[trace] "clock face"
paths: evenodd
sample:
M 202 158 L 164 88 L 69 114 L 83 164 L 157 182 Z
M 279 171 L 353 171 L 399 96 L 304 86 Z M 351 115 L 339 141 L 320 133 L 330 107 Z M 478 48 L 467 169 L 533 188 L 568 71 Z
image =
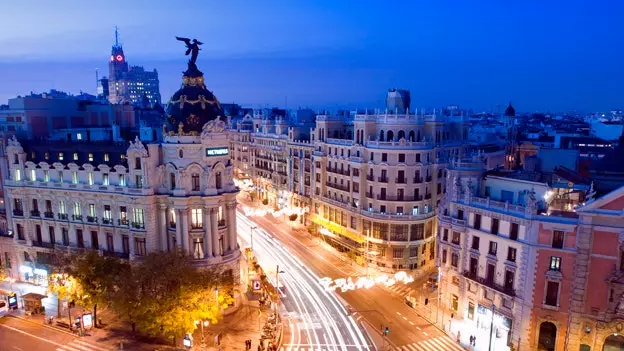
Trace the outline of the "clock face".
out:
M 114 57 L 115 56 L 111 55 L 110 60 L 111 62 L 114 61 Z
M 123 56 L 121 55 L 117 55 L 116 58 L 117 61 L 121 62 L 123 60 Z

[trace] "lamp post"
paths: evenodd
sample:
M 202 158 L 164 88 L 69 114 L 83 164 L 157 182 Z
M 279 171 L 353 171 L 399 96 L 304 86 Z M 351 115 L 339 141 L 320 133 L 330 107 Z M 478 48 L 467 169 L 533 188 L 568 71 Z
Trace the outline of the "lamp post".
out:
M 195 325 L 200 325 L 201 327 L 201 346 L 205 346 L 205 338 L 204 327 L 208 327 L 209 323 L 210 322 L 206 320 L 204 321 L 195 321 Z
M 278 307 L 280 299 L 279 279 L 279 274 L 285 272 L 279 270 L 279 265 L 277 265 L 276 270 L 276 288 L 277 290 L 275 308 L 275 322 L 276 328 L 277 330 L 278 318 Z
M 488 350 L 491 351 L 492 349 L 493 328 L 494 319 L 495 307 L 495 306 L 493 303 L 491 308 L 492 314 L 490 330 L 490 337 L 489 341 Z
M 437 286 L 438 292 L 438 297 L 436 313 L 436 323 L 438 322 L 438 318 L 440 306 L 441 294 L 441 268 L 442 267 L 438 266 Z M 441 317 L 444 318 L 444 316 Z

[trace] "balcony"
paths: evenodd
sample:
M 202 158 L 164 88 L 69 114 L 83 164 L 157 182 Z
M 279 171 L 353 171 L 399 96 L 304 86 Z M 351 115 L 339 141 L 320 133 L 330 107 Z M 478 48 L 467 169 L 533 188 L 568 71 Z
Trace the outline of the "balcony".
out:
M 304 167 L 304 172 L 310 172 L 311 170 L 311 168 L 309 167 Z
M 348 192 L 350 191 L 350 187 L 349 186 L 332 183 L 327 182 L 326 185 L 327 186 L 331 188 L 333 188 L 339 190 Z
M 117 252 L 113 251 L 103 250 L 102 253 L 103 256 L 108 257 L 114 257 L 122 259 L 129 259 L 129 253 L 127 252 Z
M 427 200 L 431 199 L 431 193 L 427 194 L 425 194 L 425 200 Z
M 66 213 L 58 213 L 57 215 L 60 221 L 61 220 L 68 220 L 68 214 Z
M 13 211 L 13 215 L 16 216 L 24 216 L 23 210 L 19 209 L 14 209 Z
M 118 224 L 122 226 L 128 226 L 129 224 L 129 222 L 127 218 L 123 218 L 118 220 Z
M 369 181 L 374 181 L 374 176 L 372 175 L 367 175 L 366 179 Z
M 6 237 L 11 238 L 13 237 L 12 233 L 11 233 L 8 231 L 4 230 L 0 230 L 0 237 Z
M 53 219 L 54 217 L 54 215 L 52 211 L 48 211 L 44 212 L 44 217 L 46 218 Z
M 414 177 L 413 179 L 413 183 L 415 184 L 419 184 L 423 182 L 423 179 L 419 177 Z
M 112 225 L 113 223 L 112 218 L 103 218 L 102 220 L 102 224 L 107 225 Z
M 426 182 L 431 182 L 432 180 L 432 176 L 427 176 L 426 178 Z
M 72 220 L 77 221 L 82 221 L 83 217 L 82 215 L 72 215 Z
M 341 169 L 329 167 L 327 167 L 327 172 L 335 173 L 337 174 L 349 176 L 350 174 L 350 170 L 348 167 L 345 171 L 345 169 Z
M 171 228 L 175 229 L 176 227 L 176 222 L 172 221 L 170 221 L 169 224 L 169 228 Z
M 132 222 L 132 228 L 137 229 L 145 229 L 145 224 L 141 222 Z
M 92 223 L 96 223 L 98 222 L 98 218 L 93 216 L 87 216 L 87 222 Z
M 407 179 L 405 178 L 396 178 L 395 181 L 395 183 L 400 184 L 405 184 L 407 183 Z
M 221 228 L 226 226 L 226 222 L 225 219 L 222 219 L 218 221 L 218 227 L 220 227 Z
M 480 277 L 475 273 L 468 271 L 464 271 L 463 276 L 473 281 L 507 295 L 511 297 L 515 297 L 517 292 L 512 288 L 497 284 L 490 280 Z
M 388 179 L 387 177 L 383 177 L 381 176 L 377 178 L 377 181 L 383 183 L 388 183 Z
M 406 201 L 404 202 L 413 201 L 418 201 L 422 200 L 422 197 L 416 198 L 412 196 L 393 196 L 385 195 L 387 196 L 377 195 L 377 200 L 393 201 L 397 201 L 401 202 Z
M 40 217 L 41 214 L 40 211 L 36 210 L 32 210 L 30 213 L 31 217 Z
M 374 195 L 371 193 L 367 192 L 366 195 L 367 198 L 372 198 L 370 199 L 374 198 Z
M 55 247 L 55 244 L 53 243 L 44 242 L 40 241 L 33 241 L 32 246 L 37 247 L 52 249 Z

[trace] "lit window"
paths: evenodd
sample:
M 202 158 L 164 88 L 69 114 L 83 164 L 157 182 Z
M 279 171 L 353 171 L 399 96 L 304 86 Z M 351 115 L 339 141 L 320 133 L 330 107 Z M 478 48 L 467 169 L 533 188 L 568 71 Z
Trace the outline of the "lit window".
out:
M 78 202 L 74 202 L 74 215 L 79 216 L 81 213 L 80 203 Z
M 79 140 L 82 140 L 82 134 L 81 133 L 77 133 L 76 137 L 78 141 Z
M 79 153 L 75 152 L 73 154 L 73 160 L 78 160 L 78 154 Z
M 60 153 L 59 151 L 58 156 L 59 161 L 63 161 L 64 157 L 63 153 L 61 151 Z
M 119 185 L 122 186 L 126 186 L 126 178 L 124 174 L 120 174 L 119 177 Z
M 203 227 L 202 218 L 203 213 L 202 209 L 192 209 L 192 221 L 191 219 L 193 229 L 198 229 Z
M 106 153 L 104 155 L 104 161 L 107 162 L 109 161 L 109 155 L 110 154 Z
M 96 216 L 95 205 L 96 204 L 89 204 L 89 216 L 94 217 Z
M 109 185 L 109 175 L 108 173 L 104 173 L 103 175 L 103 179 L 102 184 L 105 185 Z
M 49 182 L 50 178 L 49 180 L 49 170 L 44 170 L 44 182 Z
M 93 153 L 89 153 L 88 156 L 88 160 L 89 162 L 93 162 L 94 158 Z
M 72 171 L 72 183 L 74 184 L 78 184 L 78 174 L 75 170 L 73 173 Z
M 94 173 L 90 172 L 88 174 L 88 183 L 89 185 L 93 185 L 94 183 L 94 179 L 93 174 Z
M 64 200 L 60 200 L 59 207 L 59 213 L 62 214 L 66 214 L 66 207 L 65 202 Z
M 31 181 L 36 181 L 36 172 L 33 168 L 31 171 L 31 176 L 30 174 Z
M 20 169 L 16 169 L 15 172 L 15 180 L 17 181 L 21 181 L 21 171 Z
M 134 208 L 133 210 L 133 214 L 135 225 L 138 227 L 144 227 L 144 214 L 143 209 L 138 208 Z
M 561 269 L 561 257 L 559 257 L 551 256 L 550 260 L 550 264 L 549 269 L 552 271 L 560 271 Z
M 49 152 L 45 152 L 44 155 L 45 160 L 48 160 L 49 158 Z

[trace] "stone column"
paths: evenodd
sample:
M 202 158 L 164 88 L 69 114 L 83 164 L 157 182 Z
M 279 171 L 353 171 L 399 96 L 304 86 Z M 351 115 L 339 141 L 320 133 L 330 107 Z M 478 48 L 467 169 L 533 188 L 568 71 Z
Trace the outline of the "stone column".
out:
M 211 224 L 210 213 L 211 209 L 208 207 L 204 207 L 203 210 L 204 242 L 204 248 L 205 258 L 209 258 L 214 257 L 213 253 L 212 236 L 213 234 L 211 230 Z
M 220 256 L 219 251 L 219 239 L 217 211 L 219 211 L 215 208 L 212 208 L 210 212 L 210 222 L 212 237 L 213 250 L 214 256 Z
M 161 250 L 164 251 L 168 251 L 169 246 L 168 239 L 168 235 L 167 212 L 167 206 L 161 203 L 160 208 L 160 218 L 161 246 Z
M 188 253 L 189 251 L 189 239 L 190 235 L 188 223 L 188 208 L 181 210 L 181 214 L 180 223 L 182 228 L 181 229 L 181 238 L 182 242 L 181 242 L 183 250 Z
M 238 245 L 237 244 L 236 220 L 236 202 L 226 204 L 227 214 L 227 230 L 229 242 L 229 250 L 232 251 L 236 250 Z
M 180 248 L 182 244 L 182 210 L 176 208 L 176 248 Z

